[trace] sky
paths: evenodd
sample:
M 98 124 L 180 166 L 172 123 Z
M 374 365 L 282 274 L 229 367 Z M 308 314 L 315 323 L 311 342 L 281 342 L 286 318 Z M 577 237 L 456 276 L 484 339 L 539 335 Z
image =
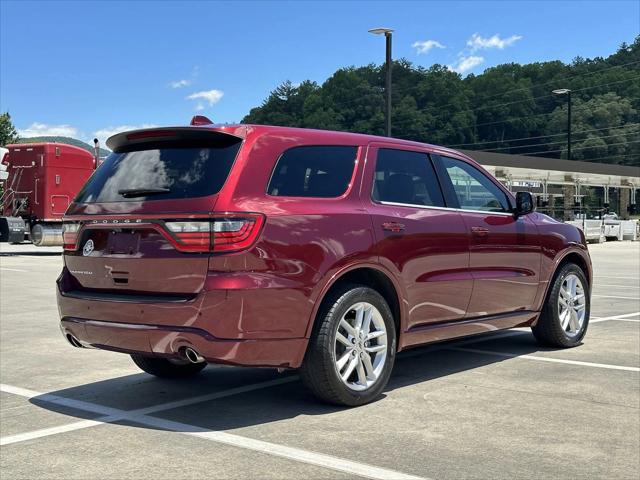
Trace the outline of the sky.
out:
M 640 31 L 640 1 L 493 1 L 439 2 L 335 1 L 183 2 L 165 1 L 26 1 L 0 0 L 0 112 L 8 111 L 21 136 L 61 135 L 90 140 L 96 136 L 102 141 L 119 131 L 150 126 L 188 124 L 194 114 L 204 114 L 216 122 L 237 122 L 283 81 L 299 82 L 308 78 L 321 83 L 340 67 L 384 62 L 384 38 L 367 32 L 374 27 L 393 28 L 393 56 L 426 67 L 438 62 L 464 75 L 482 73 L 486 68 L 508 62 L 525 63 L 554 60 L 569 62 L 576 57 L 608 56 L 624 42 L 631 43 Z

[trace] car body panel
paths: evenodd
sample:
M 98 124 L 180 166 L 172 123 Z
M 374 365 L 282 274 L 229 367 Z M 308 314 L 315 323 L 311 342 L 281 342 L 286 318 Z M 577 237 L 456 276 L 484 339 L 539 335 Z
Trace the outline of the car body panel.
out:
M 322 301 L 332 287 L 357 269 L 373 269 L 388 278 L 398 299 L 399 349 L 424 343 L 534 323 L 539 315 L 550 280 L 562 259 L 569 255 L 579 255 L 591 280 L 590 263 L 585 243 L 578 230 L 536 212 L 517 218 L 510 214 L 470 214 L 454 208 L 422 207 L 376 203 L 371 198 L 375 152 L 379 146 L 448 155 L 478 165 L 460 153 L 434 145 L 348 133 L 253 125 L 223 126 L 213 125 L 136 131 L 153 135 L 156 130 L 212 131 L 237 136 L 243 143 L 222 189 L 217 194 L 193 199 L 115 202 L 99 204 L 71 204 L 64 220 L 84 222 L 84 231 L 76 251 L 65 251 L 65 266 L 58 282 L 58 301 L 63 333 L 72 335 L 85 346 L 163 356 L 176 356 L 179 348 L 193 345 L 208 362 L 299 368 Z M 338 198 L 280 197 L 265 193 L 278 157 L 289 148 L 304 145 L 357 146 L 353 173 L 346 192 Z M 252 212 L 264 215 L 264 222 L 256 240 L 249 248 L 234 253 L 180 253 L 148 224 L 169 219 L 208 219 L 222 214 Z M 473 241 L 470 229 L 474 226 L 484 226 L 491 232 L 486 239 Z M 396 222 L 405 227 L 400 233 L 383 229 L 383 224 Z M 128 272 L 127 283 L 114 282 L 114 272 Z M 82 248 L 89 238 L 95 240 L 92 252 L 83 256 Z M 114 137 L 113 145 L 126 145 L 128 132 Z M 122 240 L 122 236 L 138 234 L 136 242 Z M 513 202 L 513 196 L 493 179 Z M 134 227 L 122 223 L 139 222 Z

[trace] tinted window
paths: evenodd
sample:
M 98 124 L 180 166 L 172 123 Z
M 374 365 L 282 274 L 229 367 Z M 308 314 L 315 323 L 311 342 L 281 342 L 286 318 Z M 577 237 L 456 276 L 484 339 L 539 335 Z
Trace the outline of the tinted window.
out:
M 380 149 L 377 156 L 373 200 L 425 206 L 444 206 L 443 196 L 433 167 L 427 155 L 423 153 L 390 149 Z
M 441 157 L 442 163 L 453 185 L 454 190 L 458 200 L 460 208 L 470 210 L 501 212 L 510 210 L 510 204 L 505 193 L 500 188 L 478 169 L 467 163 L 456 159 L 445 157 Z
M 153 145 L 160 148 L 142 147 L 133 151 L 112 153 L 96 171 L 76 197 L 76 201 L 84 203 L 104 202 L 139 201 L 191 198 L 210 195 L 219 192 L 228 176 L 241 142 L 234 138 L 219 147 L 210 143 L 197 145 L 192 144 L 178 148 L 163 148 L 158 145 Z
M 345 193 L 352 177 L 357 153 L 357 147 L 347 146 L 302 146 L 290 149 L 284 152 L 278 160 L 267 190 L 269 195 L 280 196 L 313 197 L 338 197 Z

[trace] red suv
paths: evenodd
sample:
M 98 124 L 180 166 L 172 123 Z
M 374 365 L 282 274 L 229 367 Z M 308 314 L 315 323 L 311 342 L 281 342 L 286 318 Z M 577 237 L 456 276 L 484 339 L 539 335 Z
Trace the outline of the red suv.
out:
M 530 193 L 513 195 L 470 158 L 447 148 L 401 140 L 349 133 L 253 125 L 223 126 L 196 122 L 192 126 L 141 130 L 113 135 L 106 144 L 114 151 L 92 176 L 67 211 L 64 226 L 64 268 L 56 283 L 62 332 L 72 345 L 128 353 L 142 370 L 157 376 L 184 377 L 198 373 L 208 363 L 299 369 L 305 384 L 320 398 L 337 404 L 360 405 L 377 397 L 388 382 L 397 352 L 414 346 L 501 329 L 530 326 L 539 342 L 561 348 L 579 345 L 588 326 L 592 269 L 584 237 L 578 229 L 534 211 Z

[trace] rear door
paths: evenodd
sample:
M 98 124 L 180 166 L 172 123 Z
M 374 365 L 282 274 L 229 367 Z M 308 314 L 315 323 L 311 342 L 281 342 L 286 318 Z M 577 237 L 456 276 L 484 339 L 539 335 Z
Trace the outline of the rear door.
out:
M 80 289 L 118 293 L 193 294 L 201 290 L 206 277 L 212 241 L 212 219 L 218 194 L 228 177 L 241 144 L 240 138 L 216 132 L 200 132 L 196 135 L 179 132 L 160 133 L 146 141 L 124 142 L 107 159 L 87 182 L 67 212 L 64 228 L 65 248 L 65 263 Z
M 365 185 L 365 196 L 372 196 L 365 201 L 372 219 L 376 240 L 376 249 L 382 263 L 395 272 L 405 286 L 408 303 L 407 330 L 427 324 L 460 319 L 465 316 L 471 294 L 473 282 L 468 270 L 469 260 L 467 229 L 458 211 L 444 208 L 444 198 L 428 152 L 395 146 L 374 145 L 369 148 L 367 159 L 375 159 L 375 167 L 370 167 L 369 183 Z
M 442 156 L 436 157 L 450 205 L 458 207 L 470 237 L 470 270 L 474 278 L 473 291 L 469 306 L 468 317 L 476 317 L 532 309 L 538 289 L 541 258 L 536 226 L 527 216 L 514 217 L 508 196 L 496 183 L 471 163 L 458 159 Z

